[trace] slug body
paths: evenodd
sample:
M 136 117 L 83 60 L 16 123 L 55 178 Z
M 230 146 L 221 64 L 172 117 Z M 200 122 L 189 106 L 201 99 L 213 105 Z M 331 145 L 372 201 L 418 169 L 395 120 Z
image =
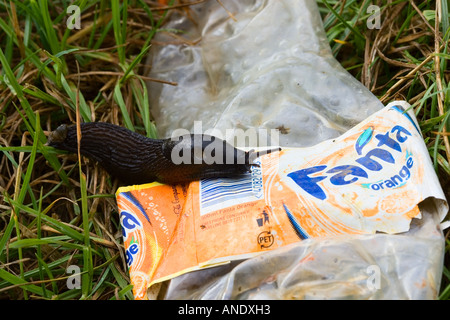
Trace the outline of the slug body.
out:
M 192 134 L 169 139 L 151 139 L 122 127 L 107 123 L 99 122 L 81 123 L 81 134 L 80 153 L 85 156 L 96 161 L 108 172 L 123 182 L 129 184 L 140 184 L 156 181 L 167 184 L 178 184 L 206 178 L 211 178 L 235 176 L 249 172 L 255 159 L 262 154 L 252 151 L 247 152 L 235 148 L 226 142 L 215 137 L 201 134 Z M 75 153 L 77 152 L 77 139 L 76 126 L 62 125 L 50 134 L 48 141 L 49 146 Z M 274 150 L 263 151 L 268 154 Z

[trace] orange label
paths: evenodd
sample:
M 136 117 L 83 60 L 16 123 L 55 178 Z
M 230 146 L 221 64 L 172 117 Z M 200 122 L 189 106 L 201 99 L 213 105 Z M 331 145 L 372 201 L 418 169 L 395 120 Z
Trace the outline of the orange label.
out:
M 246 258 L 308 238 L 327 237 L 344 234 L 369 234 L 377 232 L 394 233 L 407 231 L 412 218 L 420 218 L 419 203 L 430 196 L 440 200 L 442 216 L 448 211 L 447 204 L 432 166 L 418 126 L 413 115 L 405 111 L 404 104 L 386 107 L 340 137 L 309 148 L 284 149 L 280 152 L 267 154 L 256 160 L 260 166 L 240 178 L 206 179 L 185 185 L 170 186 L 157 183 L 121 188 L 116 192 L 131 280 L 134 285 L 134 294 L 137 299 L 145 299 L 148 287 L 155 283 L 166 280 L 187 272 L 228 262 L 232 260 Z

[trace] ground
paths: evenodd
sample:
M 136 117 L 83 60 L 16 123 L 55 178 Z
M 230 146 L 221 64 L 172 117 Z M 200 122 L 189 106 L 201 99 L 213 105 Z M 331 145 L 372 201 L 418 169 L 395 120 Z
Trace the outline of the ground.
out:
M 145 56 L 151 48 L 156 32 L 172 32 L 178 40 L 182 38 L 182 30 L 164 30 L 164 21 L 176 11 L 188 12 L 190 1 L 113 0 L 109 2 L 98 0 L 74 1 L 71 8 L 68 1 L 11 1 L 0 2 L 0 242 L 0 299 L 132 299 L 114 194 L 118 184 L 102 170 L 84 158 L 78 163 L 76 155 L 67 155 L 46 146 L 46 136 L 61 123 L 72 123 L 79 119 L 110 122 L 128 127 L 154 138 L 158 124 L 153 122 L 148 110 L 148 97 L 144 81 L 160 81 L 146 78 Z M 397 99 L 407 100 L 414 107 L 431 159 L 448 199 L 450 189 L 450 150 L 448 129 L 450 72 L 447 67 L 450 34 L 448 1 L 345 1 L 317 0 L 329 41 L 336 59 L 384 103 Z M 450 244 L 446 230 L 446 252 L 440 299 L 450 299 Z

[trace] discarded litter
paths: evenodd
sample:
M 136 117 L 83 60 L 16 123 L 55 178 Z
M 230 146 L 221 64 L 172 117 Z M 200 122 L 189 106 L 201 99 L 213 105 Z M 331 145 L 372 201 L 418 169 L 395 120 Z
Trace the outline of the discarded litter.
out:
M 240 180 L 212 179 L 174 186 L 155 183 L 120 188 L 116 196 L 121 218 L 128 265 L 136 299 L 156 298 L 153 288 L 163 281 L 169 280 L 164 299 L 334 299 L 343 298 L 370 299 L 428 299 L 436 297 L 440 282 L 444 245 L 440 224 L 449 208 L 435 174 L 413 113 L 406 102 L 396 101 L 384 107 L 371 93 L 341 67 L 331 54 L 314 0 L 281 1 L 227 1 L 227 9 L 234 13 L 235 22 L 215 0 L 191 7 L 190 15 L 198 24 L 175 12 L 168 27 L 186 29 L 185 37 L 193 42 L 201 37 L 199 45 L 169 44 L 156 49 L 150 59 L 153 77 L 178 82 L 178 87 L 150 83 L 153 109 L 161 136 L 168 137 L 178 128 L 195 130 L 195 121 L 201 121 L 202 129 L 222 133 L 231 144 L 240 130 L 265 129 L 271 142 L 273 129 L 281 132 L 278 142 L 283 151 L 259 157 L 260 168 Z M 268 146 L 260 141 L 254 147 Z
M 137 297 L 145 296 L 146 288 L 154 284 L 188 272 L 252 257 L 267 251 L 312 238 L 328 238 L 336 236 L 374 234 L 378 232 L 393 234 L 409 231 L 412 218 L 422 218 L 418 205 L 425 200 L 431 198 L 437 210 L 439 221 L 443 219 L 448 210 L 445 198 L 435 175 L 419 130 L 412 114 L 405 111 L 405 103 L 400 102 L 386 107 L 338 138 L 326 141 L 310 148 L 290 148 L 263 156 L 257 160 L 261 167 L 240 178 L 206 179 L 186 185 L 172 186 L 155 183 L 118 189 L 117 200 L 120 211 L 128 262 L 132 279 L 139 277 L 144 291 L 136 292 Z M 317 259 L 316 255 L 311 255 L 310 259 Z

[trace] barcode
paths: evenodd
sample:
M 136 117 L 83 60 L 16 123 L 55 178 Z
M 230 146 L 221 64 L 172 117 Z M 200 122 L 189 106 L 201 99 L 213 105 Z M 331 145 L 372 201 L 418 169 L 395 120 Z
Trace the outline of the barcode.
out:
M 202 215 L 234 205 L 257 200 L 262 198 L 263 194 L 262 181 L 262 176 L 260 168 L 253 168 L 252 173 L 245 174 L 238 178 L 222 178 L 204 179 L 200 181 L 200 214 Z

